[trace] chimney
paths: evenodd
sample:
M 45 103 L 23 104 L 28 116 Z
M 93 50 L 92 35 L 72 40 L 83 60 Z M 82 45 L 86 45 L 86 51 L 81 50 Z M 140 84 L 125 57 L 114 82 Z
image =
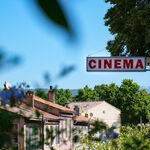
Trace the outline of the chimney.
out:
M 55 103 L 55 93 L 52 87 L 53 86 L 50 86 L 50 90 L 48 92 L 48 101 L 53 102 L 51 103 Z
M 6 80 L 4 84 L 4 89 L 6 89 L 6 83 L 7 85 Z
M 33 109 L 34 107 L 34 102 L 33 95 L 34 97 L 34 93 L 35 92 L 29 91 L 25 93 L 25 97 L 23 103 L 24 103 L 32 107 Z
M 74 107 L 74 110 L 77 112 L 75 113 L 78 117 L 80 113 L 79 111 L 79 108 L 76 104 Z

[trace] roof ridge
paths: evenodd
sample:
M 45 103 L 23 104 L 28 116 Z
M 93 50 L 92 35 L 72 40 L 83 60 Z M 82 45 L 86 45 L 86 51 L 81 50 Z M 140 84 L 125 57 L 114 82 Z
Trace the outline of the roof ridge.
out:
M 44 99 L 34 95 L 34 97 L 33 98 L 36 98 L 40 100 L 45 101 L 47 104 L 51 105 L 52 107 L 57 107 L 57 108 L 65 111 L 71 111 L 72 112 L 73 111 L 74 112 L 74 110 L 70 108 L 68 108 L 58 104 L 55 103 L 53 103 Z M 59 107 L 59 108 L 58 107 Z
M 94 103 L 98 102 L 97 103 L 99 102 L 102 102 L 107 103 L 107 104 L 112 106 L 114 108 L 120 112 L 121 112 L 121 110 L 108 102 L 104 100 L 100 101 L 90 101 L 91 104 Z M 69 104 L 69 105 L 74 104 L 83 104 L 86 103 L 85 104 L 90 102 L 82 102 L 84 101 L 80 102 L 74 102 Z M 92 106 L 86 109 L 87 110 L 91 109 L 92 108 L 97 106 L 98 105 L 93 105 L 95 106 Z M 101 104 L 102 103 L 100 103 L 100 104 Z
M 38 111 L 42 114 L 47 115 L 50 117 L 54 117 L 59 118 L 58 116 L 52 114 L 37 108 L 33 108 L 25 104 L 21 105 L 23 104 L 19 105 L 17 105 L 17 108 L 22 108 L 20 109 L 27 110 L 29 112 L 33 112 L 35 115 L 37 110 Z

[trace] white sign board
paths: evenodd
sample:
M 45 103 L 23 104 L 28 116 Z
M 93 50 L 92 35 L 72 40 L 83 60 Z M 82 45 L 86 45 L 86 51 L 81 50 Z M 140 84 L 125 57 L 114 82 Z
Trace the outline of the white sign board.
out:
M 107 72 L 117 72 L 115 71 L 122 72 L 145 72 L 146 70 L 146 57 L 87 57 L 87 63 L 86 61 L 87 71 L 90 72 L 102 72 L 100 71 Z

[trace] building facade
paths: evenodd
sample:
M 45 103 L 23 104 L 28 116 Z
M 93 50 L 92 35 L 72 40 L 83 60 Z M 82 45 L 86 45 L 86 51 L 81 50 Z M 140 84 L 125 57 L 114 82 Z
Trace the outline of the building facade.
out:
M 12 142 L 14 146 L 18 147 L 18 150 L 42 150 L 40 149 L 48 150 L 52 147 L 57 150 L 69 150 L 73 149 L 72 135 L 73 119 L 75 112 L 75 111 L 69 108 L 61 106 L 62 105 L 55 104 L 55 96 L 52 87 L 51 87 L 48 93 L 48 100 L 45 100 L 41 98 L 34 95 L 34 92 L 27 92 L 26 91 L 24 100 L 22 103 L 18 103 L 13 107 L 9 107 L 11 106 L 7 105 L 7 110 L 6 107 L 5 107 L 0 106 L 0 110 L 6 110 L 11 113 L 17 114 L 19 117 L 13 121 L 13 130 L 14 130 L 19 133 L 18 134 L 12 135 Z M 23 132 L 20 136 L 19 132 L 21 131 Z
M 86 118 L 94 119 L 96 120 L 97 118 L 100 122 L 101 121 L 105 123 L 110 127 L 115 126 L 119 128 L 121 124 L 121 120 L 120 117 L 121 111 L 117 108 L 110 104 L 105 101 L 96 101 L 92 102 L 78 102 L 70 103 L 69 106 L 71 109 L 76 108 L 78 109 L 79 113 L 79 115 L 84 116 L 88 117 Z

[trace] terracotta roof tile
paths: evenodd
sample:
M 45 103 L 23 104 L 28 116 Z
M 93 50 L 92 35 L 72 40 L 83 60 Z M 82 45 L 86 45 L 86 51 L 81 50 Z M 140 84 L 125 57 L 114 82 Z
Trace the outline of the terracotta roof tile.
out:
M 59 109 L 63 111 L 74 113 L 76 112 L 72 109 L 68 108 L 67 108 L 57 104 L 53 103 L 49 101 L 47 101 L 39 97 L 34 95 L 33 98 L 33 99 L 37 101 L 48 105 L 55 108 Z
M 10 112 L 15 113 L 24 117 L 29 117 L 30 119 L 34 119 L 32 118 L 36 119 L 37 119 L 37 118 L 34 112 L 29 110 L 24 109 L 20 109 L 22 108 L 16 106 L 12 107 L 9 106 L 11 105 L 6 104 L 8 105 L 2 106 L 0 106 L 0 109 L 6 110 Z
M 88 122 L 90 120 L 86 117 L 82 116 L 75 116 L 74 119 L 74 121 L 81 122 Z
M 59 119 L 59 117 L 51 114 L 49 113 L 47 113 L 39 109 L 37 109 L 30 107 L 23 103 L 17 106 L 19 106 L 20 107 L 31 111 L 35 113 L 36 111 L 36 110 L 40 112 L 40 113 L 44 115 L 45 118 L 52 119 Z

